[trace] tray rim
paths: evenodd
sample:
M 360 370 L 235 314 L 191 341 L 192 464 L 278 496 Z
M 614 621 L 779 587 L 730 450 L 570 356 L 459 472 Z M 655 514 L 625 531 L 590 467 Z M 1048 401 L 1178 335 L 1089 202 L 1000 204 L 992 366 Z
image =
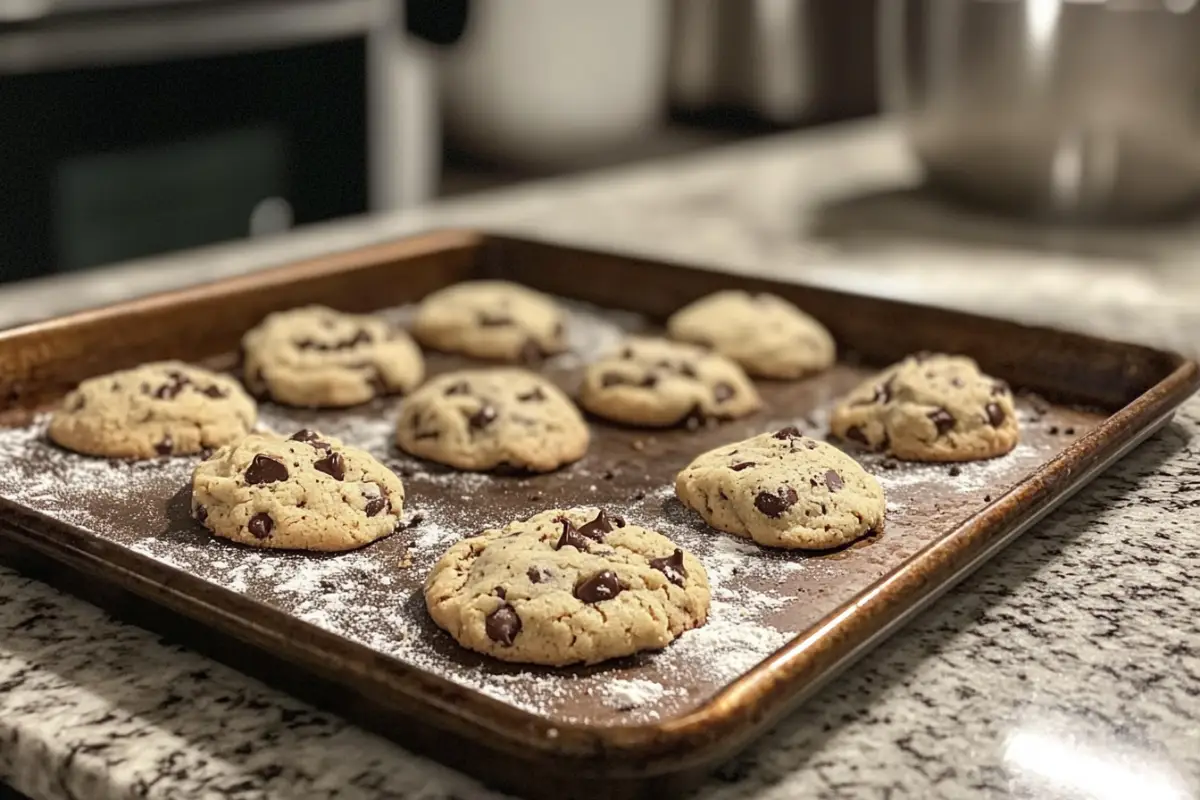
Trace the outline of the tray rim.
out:
M 522 235 L 451 227 L 276 265 L 242 275 L 155 293 L 1 330 L 0 348 L 20 338 L 175 306 L 344 271 L 369 261 L 396 261 L 437 253 L 453 247 L 480 248 L 494 242 L 512 241 L 662 264 L 739 283 L 798 287 L 912 309 L 933 309 L 967 318 L 1016 325 L 1033 333 L 1074 336 L 1081 341 L 1132 348 L 1167 360 L 1174 368 L 1142 394 L 1104 419 L 1097 427 L 1025 477 L 1017 485 L 960 522 L 956 528 L 926 546 L 693 709 L 664 721 L 631 725 L 560 724 L 374 650 L 240 594 L 1 497 L 0 534 L 16 534 L 18 543 L 68 563 L 88 563 L 116 569 L 141 582 L 129 591 L 147 597 L 146 576 L 113 561 L 106 549 L 118 550 L 136 566 L 187 578 L 178 592 L 164 583 L 158 587 L 184 599 L 183 609 L 169 602 L 168 607 L 210 626 L 212 622 L 189 613 L 199 601 L 181 591 L 194 581 L 234 606 L 248 604 L 291 625 L 308 629 L 308 641 L 335 640 L 388 669 L 376 677 L 387 682 L 419 676 L 421 686 L 391 686 L 416 703 L 429 705 L 455 729 L 493 734 L 492 744 L 510 752 L 564 755 L 602 762 L 608 776 L 627 756 L 638 755 L 639 764 L 626 775 L 636 777 L 678 771 L 712 759 L 715 750 L 729 750 L 729 739 L 746 716 L 753 720 L 739 738 L 748 741 L 810 694 L 806 690 L 831 669 L 812 654 L 830 633 L 854 640 L 857 632 L 846 625 L 871 626 L 870 612 L 888 604 L 884 592 L 913 594 L 890 605 L 904 610 L 923 599 L 921 570 L 954 553 L 972 555 L 1003 531 L 1044 513 L 1090 479 L 1089 468 L 1109 456 L 1115 458 L 1135 439 L 1156 427 L 1200 387 L 1200 368 L 1195 361 L 1173 351 L 941 307 L 858 294 L 800 282 L 776 280 L 759 274 L 734 273 L 635 253 L 614 252 Z M 245 635 L 263 627 L 228 609 L 216 607 L 227 624 L 223 631 L 258 648 L 263 644 Z M 82 547 L 38 529 L 60 529 L 100 547 Z M 321 671 L 324 649 L 314 648 L 308 665 Z M 30 516 L 41 519 L 30 528 L 19 521 Z M 940 578 L 932 587 L 943 590 L 953 583 Z M 1031 486 L 1029 496 L 1018 500 L 1018 491 Z M 434 698 L 413 689 L 436 689 Z M 277 638 L 297 641 L 276 629 Z M 679 746 L 690 742 L 681 759 Z

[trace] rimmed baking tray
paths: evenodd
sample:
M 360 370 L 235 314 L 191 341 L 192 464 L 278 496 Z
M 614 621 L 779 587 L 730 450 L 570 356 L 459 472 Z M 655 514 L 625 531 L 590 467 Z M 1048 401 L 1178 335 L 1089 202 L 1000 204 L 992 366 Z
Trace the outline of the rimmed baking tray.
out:
M 467 231 L 442 231 L 0 332 L 0 555 L 15 564 L 508 790 L 534 798 L 629 798 L 674 796 L 685 792 L 841 669 L 1168 420 L 1174 409 L 1200 385 L 1196 363 L 1172 353 L 944 310 L 592 251 Z M 695 431 L 642 431 L 592 422 L 594 444 L 582 462 L 550 475 L 533 477 L 466 476 L 406 457 L 390 444 L 397 399 L 346 411 L 317 412 L 262 405 L 263 422 L 279 430 L 311 426 L 376 452 L 406 480 L 409 528 L 362 551 L 333 557 L 256 551 L 209 538 L 187 514 L 191 457 L 127 464 L 65 453 L 43 439 L 44 412 L 81 378 L 167 356 L 232 368 L 240 336 L 269 312 L 315 301 L 354 312 L 378 311 L 403 323 L 412 302 L 440 286 L 483 276 L 508 278 L 561 297 L 570 311 L 571 350 L 539 368 L 572 391 L 583 364 L 629 331 L 650 330 L 681 305 L 723 287 L 775 292 L 811 312 L 835 333 L 843 361 L 809 381 L 758 383 L 767 407 L 753 417 Z M 900 464 L 873 454 L 853 453 L 882 483 L 890 501 L 885 533 L 826 554 L 771 552 L 709 529 L 672 497 L 673 476 L 695 453 L 789 423 L 821 437 L 830 404 L 871 370 L 919 349 L 966 353 L 1021 391 L 1022 444 L 1011 454 L 991 461 L 954 466 Z M 715 585 L 711 621 L 664 651 L 583 669 L 523 669 L 464 652 L 427 620 L 418 589 L 428 567 L 449 543 L 476 530 L 553 507 L 603 506 L 670 535 L 698 555 Z M 464 365 L 464 358 L 430 355 L 433 373 Z

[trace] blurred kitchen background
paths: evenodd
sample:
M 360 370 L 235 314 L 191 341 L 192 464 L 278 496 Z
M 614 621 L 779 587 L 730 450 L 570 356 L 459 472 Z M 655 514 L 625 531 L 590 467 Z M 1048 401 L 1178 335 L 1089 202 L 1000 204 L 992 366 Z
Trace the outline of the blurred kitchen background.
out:
M 934 230 L 937 235 L 988 237 L 988 224 L 944 210 L 979 208 L 1039 225 L 1136 225 L 1186 214 L 1200 186 L 1200 13 L 1188 0 L 0 0 L 0 281 L 71 271 L 218 242 L 272 235 L 311 223 L 394 211 L 525 181 L 692 151 L 760 135 L 893 111 L 937 191 L 898 190 L 829 209 L 821 225 Z M 1057 236 L 1083 248 L 1096 237 Z

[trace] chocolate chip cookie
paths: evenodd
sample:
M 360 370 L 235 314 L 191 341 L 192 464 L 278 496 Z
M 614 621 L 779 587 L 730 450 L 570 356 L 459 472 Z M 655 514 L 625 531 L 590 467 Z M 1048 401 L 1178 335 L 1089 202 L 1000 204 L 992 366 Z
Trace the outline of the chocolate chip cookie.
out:
M 244 374 L 247 385 L 252 391 L 289 405 L 312 407 L 345 407 L 364 403 L 380 395 L 408 392 L 419 384 L 425 374 L 421 352 L 409 336 L 378 317 L 343 313 L 321 306 L 314 305 L 271 314 L 243 337 Z
M 451 546 L 429 574 L 424 591 L 427 609 L 434 620 L 464 647 L 507 661 L 557 666 L 595 662 L 665 647 L 681 634 L 706 622 L 710 600 L 708 579 L 702 563 L 663 536 L 591 507 L 547 511 L 497 530 L 488 530 Z
M 145 459 L 159 456 L 191 454 L 239 439 L 253 429 L 258 411 L 254 402 L 234 379 L 177 361 L 156 362 L 86 380 L 66 396 L 50 420 L 48 434 L 52 441 L 71 450 L 93 456 Z
M 656 338 L 630 337 L 611 353 L 587 368 L 579 395 L 580 404 L 595 415 L 626 424 L 649 427 L 693 426 L 708 420 L 726 420 L 749 415 L 761 406 L 759 395 L 740 367 L 725 357 L 695 346 Z
M 886 504 L 882 487 L 856 461 L 831 445 L 802 435 L 795 427 L 788 427 L 773 433 L 767 433 L 703 453 L 676 476 L 675 491 L 680 501 L 698 512 L 714 528 L 748 538 L 764 546 L 794 549 L 829 549 L 883 530 Z
M 404 402 L 397 425 L 396 442 L 405 452 L 465 470 L 506 470 L 547 472 L 583 457 L 589 442 L 589 431 L 578 410 L 561 390 L 540 376 L 514 367 L 477 370 L 467 370 L 444 374 L 428 382 Z
M 887 452 L 899 459 L 918 461 L 965 461 L 992 458 L 1011 451 L 1019 440 L 1019 428 L 1011 391 L 1005 383 L 982 373 L 975 361 L 967 357 L 936 354 L 919 354 L 909 357 L 855 388 L 835 409 L 831 417 L 831 433 L 874 450 Z
M 473 281 L 454 285 L 431 294 L 420 305 L 413 326 L 414 334 L 423 345 L 440 351 L 453 352 L 484 359 L 508 361 L 536 362 L 547 356 L 564 351 L 568 347 L 563 311 L 547 296 L 517 284 L 503 281 Z
M 403 510 L 404 489 L 400 479 L 370 454 L 310 430 L 300 430 L 289 438 L 267 433 L 251 434 L 237 443 L 225 446 L 195 468 L 192 478 L 191 515 L 217 536 L 255 547 L 323 551 L 342 551 L 361 547 L 394 532 Z
M 706 346 L 740 364 L 750 375 L 779 379 L 795 379 L 824 370 L 834 363 L 836 353 L 833 337 L 819 322 L 779 296 L 731 290 L 711 294 L 679 310 L 668 319 L 667 328 L 672 338 Z

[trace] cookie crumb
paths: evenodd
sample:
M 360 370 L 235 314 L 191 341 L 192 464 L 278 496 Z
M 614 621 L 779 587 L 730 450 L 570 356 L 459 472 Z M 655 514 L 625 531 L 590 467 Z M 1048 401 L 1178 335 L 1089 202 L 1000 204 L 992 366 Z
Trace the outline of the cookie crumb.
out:
M 955 465 L 950 467 L 948 474 L 952 477 L 957 477 L 961 475 L 962 471 L 961 466 Z
M 1075 435 L 1075 428 L 1071 427 L 1068 427 L 1063 430 L 1064 435 Z
M 1048 433 L 1051 435 L 1056 435 L 1060 432 L 1058 426 L 1053 425 L 1048 428 Z
M 991 502 L 991 496 L 990 494 L 986 494 L 983 499 L 984 499 L 984 502 Z

